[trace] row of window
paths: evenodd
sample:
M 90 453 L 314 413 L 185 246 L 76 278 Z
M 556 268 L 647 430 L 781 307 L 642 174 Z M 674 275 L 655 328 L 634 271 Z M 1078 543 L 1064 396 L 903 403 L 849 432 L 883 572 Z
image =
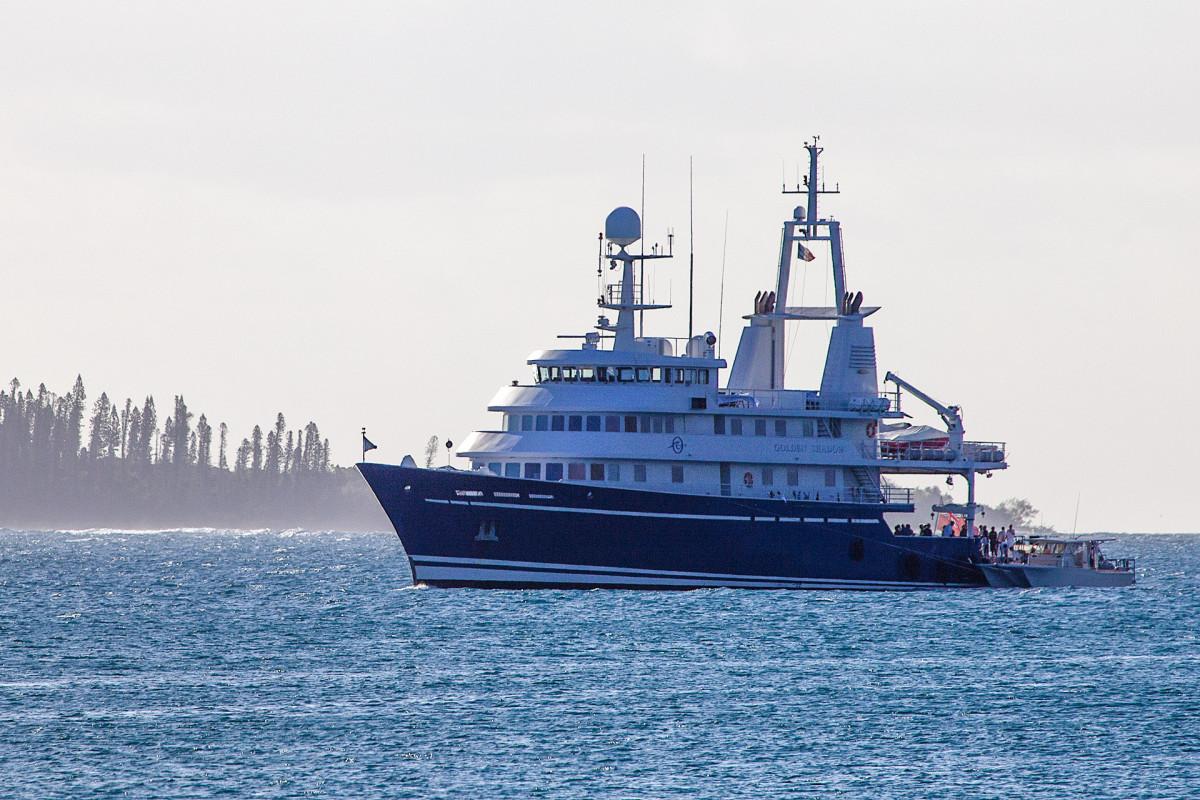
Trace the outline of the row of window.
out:
M 689 385 L 694 384 L 708 385 L 710 381 L 711 371 L 707 368 L 616 367 L 580 367 L 538 366 L 536 370 L 536 379 L 538 383 L 555 382 L 578 383 L 652 383 Z
M 499 476 L 540 480 L 553 481 L 569 480 L 574 481 L 601 481 L 618 482 L 622 480 L 622 465 L 618 463 L 590 463 L 574 462 L 565 464 L 557 462 L 543 464 L 539 462 L 507 463 L 492 462 L 487 464 L 488 470 Z M 645 464 L 632 464 L 629 476 L 634 483 L 644 483 L 647 479 L 647 468 Z M 670 467 L 672 483 L 684 483 L 684 466 L 677 464 Z
M 534 431 L 571 431 L 645 433 L 672 433 L 684 431 L 682 418 L 672 415 L 594 415 L 508 414 L 504 420 L 504 430 L 511 432 Z M 717 435 L 742 435 L 767 436 L 769 430 L 776 438 L 789 436 L 788 419 L 745 418 L 738 416 L 714 415 L 713 420 L 713 433 Z M 840 419 L 808 419 L 792 420 L 792 433 L 808 437 L 816 436 L 838 438 L 841 434 Z
M 682 432 L 682 421 L 671 415 L 505 415 L 505 430 L 512 432 L 525 431 L 570 431 L 648 433 L 675 433 L 677 428 Z
M 624 464 L 608 462 L 548 462 L 492 462 L 487 464 L 487 469 L 497 476 L 553 481 L 567 480 L 573 481 L 619 482 L 624 479 L 643 484 L 647 481 L 647 464 Z M 779 468 L 768 466 L 750 468 L 724 463 L 720 465 L 719 476 L 722 494 L 728 495 L 733 482 L 748 488 L 782 485 L 789 487 L 800 487 L 800 467 Z M 670 478 L 672 483 L 684 483 L 684 464 L 670 464 Z M 837 469 L 824 469 L 824 487 L 833 488 L 838 486 Z M 782 478 L 782 482 L 777 485 L 776 478 Z
M 740 482 L 751 488 L 755 482 L 755 473 L 757 472 L 762 486 L 767 487 L 776 485 L 776 467 L 765 466 L 757 470 L 745 470 L 739 473 Z M 800 486 L 800 471 L 798 467 L 786 467 L 785 472 L 786 485 L 790 487 Z M 720 468 L 720 481 L 723 487 L 728 487 L 731 483 L 731 474 L 736 467 L 728 464 L 722 464 Z M 824 486 L 829 487 L 837 487 L 837 470 L 827 468 L 824 472 Z
M 736 416 L 715 415 L 713 419 L 713 434 L 718 435 L 745 435 L 768 436 L 768 420 L 761 418 L 744 418 Z M 799 420 L 802 436 L 809 437 L 817 436 L 827 438 L 837 438 L 841 436 L 841 421 L 837 419 L 814 419 L 805 418 Z M 788 421 L 784 419 L 776 419 L 772 421 L 771 430 L 776 437 L 786 437 L 788 433 Z

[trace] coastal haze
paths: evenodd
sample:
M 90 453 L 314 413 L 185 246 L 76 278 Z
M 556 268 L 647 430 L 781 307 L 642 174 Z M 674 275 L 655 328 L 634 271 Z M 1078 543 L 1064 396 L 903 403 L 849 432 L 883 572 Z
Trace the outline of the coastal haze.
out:
M 358 428 L 368 426 L 382 461 L 420 454 L 430 434 L 459 441 L 470 430 L 498 425 L 484 406 L 497 387 L 531 375 L 524 356 L 594 323 L 596 235 L 612 206 L 640 204 L 642 157 L 646 158 L 646 241 L 664 243 L 672 226 L 677 260 L 650 268 L 655 296 L 677 307 L 645 318 L 648 335 L 687 333 L 688 156 L 695 161 L 696 331 L 722 330 L 722 355 L 730 360 L 755 292 L 772 285 L 780 222 L 798 199 L 777 194 L 782 180 L 795 185 L 805 138 L 821 133 L 828 181 L 846 194 L 827 198 L 824 210 L 846 220 L 848 283 L 884 309 L 874 317 L 881 371 L 891 369 L 964 411 L 970 438 L 1007 440 L 1013 469 L 979 485 L 983 503 L 1024 496 L 1061 529 L 1094 530 L 1192 530 L 1190 459 L 1196 435 L 1164 410 L 1200 394 L 1200 380 L 1187 360 L 1197 333 L 1184 303 L 1200 291 L 1189 227 L 1200 211 L 1194 188 L 1200 178 L 1200 59 L 1191 41 L 1200 13 L 1193 5 L 1059 7 L 859 4 L 853 8 L 612 3 L 578 10 L 548 4 L 509 9 L 440 3 L 399 5 L 55 6 L 10 4 L 0 39 L 0 261 L 5 265 L 3 376 L 65 393 L 82 372 L 92 399 L 184 395 L 190 407 L 228 425 L 235 443 L 282 410 L 294 424 L 317 420 L 342 465 L 358 460 Z M 789 386 L 816 385 L 828 329 L 800 325 L 789 361 Z M 796 278 L 792 305 L 826 303 L 828 267 L 821 257 Z M 726 213 L 728 220 L 723 324 L 717 319 Z

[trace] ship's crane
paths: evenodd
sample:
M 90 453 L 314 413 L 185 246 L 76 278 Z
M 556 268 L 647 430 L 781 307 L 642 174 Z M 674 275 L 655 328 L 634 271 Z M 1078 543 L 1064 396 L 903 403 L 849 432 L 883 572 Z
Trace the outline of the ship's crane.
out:
M 947 426 L 949 437 L 949 444 L 955 458 L 963 457 L 963 441 L 964 433 L 961 410 L 959 406 L 946 406 L 890 371 L 885 374 L 884 382 L 891 382 L 908 391 L 935 410 Z M 975 497 L 975 468 L 968 468 L 963 473 L 968 485 L 968 498 L 964 508 L 966 529 L 969 533 L 975 530 L 975 519 L 977 508 Z M 941 507 L 946 511 L 950 507 Z
M 962 453 L 962 448 L 964 433 L 961 410 L 959 406 L 946 406 L 902 378 L 889 371 L 884 376 L 884 381 L 894 383 L 899 387 L 908 391 L 936 411 L 946 426 L 950 440 L 949 444 L 956 457 Z

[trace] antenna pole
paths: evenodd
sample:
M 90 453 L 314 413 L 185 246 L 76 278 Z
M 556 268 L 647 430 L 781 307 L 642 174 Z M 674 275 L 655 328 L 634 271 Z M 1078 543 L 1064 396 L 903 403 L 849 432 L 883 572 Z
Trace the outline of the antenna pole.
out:
M 694 203 L 693 158 L 689 155 L 689 281 L 688 332 L 689 342 L 693 335 L 694 282 Z
M 729 213 L 727 208 L 725 219 L 722 252 L 721 273 L 719 303 L 718 335 L 717 348 L 717 355 L 719 360 L 723 339 L 723 302 L 725 279 L 726 253 Z
M 645 254 L 645 238 L 644 234 L 646 230 L 644 210 L 645 196 L 645 156 L 643 152 L 642 157 L 641 194 L 639 214 L 641 218 L 641 228 L 643 235 L 639 242 L 641 256 Z M 639 280 L 641 284 L 641 298 L 638 302 L 645 303 L 644 269 L 645 265 L 644 260 L 639 262 Z M 644 310 L 639 310 L 638 315 L 639 336 L 644 336 Z

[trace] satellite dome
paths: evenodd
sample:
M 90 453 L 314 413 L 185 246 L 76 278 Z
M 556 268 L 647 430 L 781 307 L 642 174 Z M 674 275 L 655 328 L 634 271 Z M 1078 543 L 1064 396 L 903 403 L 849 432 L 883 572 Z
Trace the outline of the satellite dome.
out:
M 636 211 L 628 207 L 618 207 L 609 214 L 605 222 L 605 238 L 621 247 L 632 244 L 641 238 L 641 223 L 640 218 Z

